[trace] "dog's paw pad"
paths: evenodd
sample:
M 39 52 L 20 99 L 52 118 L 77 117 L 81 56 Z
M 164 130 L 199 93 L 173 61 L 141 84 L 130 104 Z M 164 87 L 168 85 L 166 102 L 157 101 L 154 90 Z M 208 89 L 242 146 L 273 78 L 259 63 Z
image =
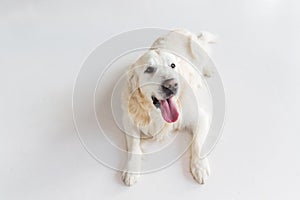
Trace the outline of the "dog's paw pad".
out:
M 125 171 L 124 173 L 123 171 L 122 178 L 122 179 L 125 184 L 125 185 L 130 186 L 134 185 L 137 181 L 137 179 L 138 179 L 140 175 L 139 174 L 135 174 Z
M 191 172 L 193 176 L 194 179 L 200 184 L 205 184 L 209 175 L 210 175 L 210 171 L 209 166 L 207 161 L 201 160 L 197 160 L 199 161 L 193 162 L 191 164 Z

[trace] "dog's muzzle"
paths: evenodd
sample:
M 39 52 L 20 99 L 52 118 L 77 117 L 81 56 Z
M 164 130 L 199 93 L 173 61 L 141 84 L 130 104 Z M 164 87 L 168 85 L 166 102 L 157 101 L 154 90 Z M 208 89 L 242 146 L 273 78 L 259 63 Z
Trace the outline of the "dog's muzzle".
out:
M 173 78 L 169 79 L 168 79 L 163 82 L 161 86 L 161 89 L 163 93 L 166 97 L 166 98 L 172 96 L 176 95 L 178 89 L 178 85 L 177 81 Z

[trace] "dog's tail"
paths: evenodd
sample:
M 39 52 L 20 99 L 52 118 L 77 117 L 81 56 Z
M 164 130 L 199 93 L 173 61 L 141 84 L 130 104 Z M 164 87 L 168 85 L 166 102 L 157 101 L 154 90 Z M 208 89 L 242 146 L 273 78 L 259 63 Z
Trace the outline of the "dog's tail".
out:
M 204 31 L 200 32 L 197 36 L 198 40 L 203 43 L 208 44 L 213 44 L 218 42 L 218 37 L 215 35 L 211 33 L 206 31 Z
M 205 50 L 208 55 L 211 55 L 212 49 L 211 51 L 212 44 L 214 44 L 218 42 L 218 37 L 211 33 L 209 32 L 204 31 L 200 32 L 197 36 L 196 34 L 196 39 L 195 36 L 191 39 L 195 39 L 197 40 L 199 45 Z M 191 46 L 193 45 L 192 43 Z
M 201 53 L 201 49 L 199 49 L 199 46 L 204 50 L 209 57 L 211 56 L 212 48 L 212 44 L 214 44 L 218 42 L 218 37 L 211 33 L 209 32 L 203 31 L 196 35 L 195 35 L 191 37 L 190 46 L 193 57 L 202 61 L 202 64 L 204 64 L 202 71 L 203 75 L 207 77 L 211 77 L 214 72 L 213 68 L 210 66 L 206 64 L 205 60 L 209 59 L 207 57 L 203 58 L 203 54 Z

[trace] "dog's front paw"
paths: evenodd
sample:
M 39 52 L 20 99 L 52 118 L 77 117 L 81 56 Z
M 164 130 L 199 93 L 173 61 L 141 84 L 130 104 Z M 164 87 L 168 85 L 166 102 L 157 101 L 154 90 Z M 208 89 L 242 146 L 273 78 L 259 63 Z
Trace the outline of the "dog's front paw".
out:
M 209 163 L 207 158 L 203 158 L 205 159 L 192 159 L 191 162 L 191 167 L 190 165 L 191 172 L 195 180 L 200 184 L 205 184 L 205 183 L 207 179 L 210 174 L 210 172 Z
M 131 173 L 127 171 L 124 171 L 122 174 L 122 179 L 125 184 L 125 185 L 130 186 L 134 185 L 137 182 L 137 178 L 138 179 L 140 175 L 136 173 Z

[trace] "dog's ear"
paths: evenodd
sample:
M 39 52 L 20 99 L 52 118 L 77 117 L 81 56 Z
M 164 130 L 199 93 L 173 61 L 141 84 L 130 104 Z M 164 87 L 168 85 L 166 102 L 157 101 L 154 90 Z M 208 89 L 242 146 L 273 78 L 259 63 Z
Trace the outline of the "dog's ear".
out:
M 127 85 L 129 90 L 127 102 L 128 102 L 128 111 L 131 118 L 136 126 L 141 127 L 145 126 L 149 124 L 151 120 L 149 113 L 149 111 L 151 108 L 151 103 L 153 102 L 149 102 L 142 93 L 141 89 L 139 87 L 139 80 L 134 68 L 135 67 L 134 65 L 130 67 L 130 71 L 128 73 L 127 81 Z
M 131 93 L 138 88 L 138 78 L 135 71 L 135 65 L 132 65 L 130 68 L 128 73 L 127 74 L 127 83 L 130 94 Z

